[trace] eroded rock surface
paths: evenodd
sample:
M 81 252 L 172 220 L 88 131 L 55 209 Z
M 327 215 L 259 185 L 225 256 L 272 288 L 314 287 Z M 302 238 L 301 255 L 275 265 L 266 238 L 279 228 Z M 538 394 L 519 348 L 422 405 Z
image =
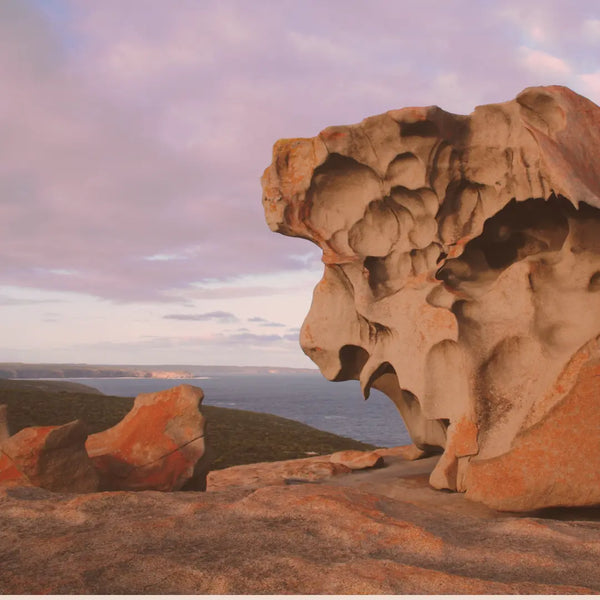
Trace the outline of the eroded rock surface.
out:
M 257 463 L 235 466 L 210 472 L 207 478 L 207 491 L 215 491 L 238 487 L 249 488 L 254 488 L 267 486 L 282 485 L 293 482 L 321 482 L 338 475 L 349 473 L 353 470 L 344 465 L 333 463 L 329 460 L 330 456 L 319 456 L 303 459 L 295 459 L 283 461 Z
M 516 594 L 587 594 L 600 592 L 600 517 L 595 509 L 532 515 L 501 514 L 459 494 L 440 494 L 426 483 L 436 457 L 411 462 L 389 454 L 386 468 L 355 471 L 318 483 L 267 485 L 270 470 L 280 470 L 276 464 L 246 465 L 264 482 L 240 488 L 233 480 L 219 491 L 175 493 L 141 492 L 109 492 L 80 495 L 52 493 L 42 489 L 17 487 L 0 490 L 0 591 L 5 594 Z
M 212 491 L 227 489 L 231 487 L 263 487 L 269 485 L 281 485 L 304 482 L 321 482 L 340 475 L 367 469 L 383 467 L 385 463 L 385 456 L 399 456 L 406 460 L 412 460 L 415 456 L 412 446 L 401 446 L 393 448 L 384 448 L 373 451 L 357 451 L 353 450 L 337 452 L 329 455 L 322 455 L 308 458 L 248 464 L 235 466 L 210 472 L 207 478 L 207 490 Z
M 263 176 L 263 203 L 268 224 L 273 231 L 310 240 L 322 247 L 325 267 L 300 335 L 302 348 L 329 380 L 358 379 L 366 398 L 372 386 L 386 393 L 399 409 L 415 444 L 425 450 L 444 450 L 429 482 L 435 487 L 461 491 L 499 509 L 521 510 L 558 505 L 600 504 L 600 254 L 600 107 L 565 87 L 526 88 L 514 101 L 478 107 L 468 116 L 450 114 L 437 107 L 395 109 L 352 126 L 328 128 L 314 138 L 277 141 L 272 163 Z
M 347 467 L 352 470 L 361 470 L 367 468 L 378 468 L 384 466 L 384 459 L 382 455 L 376 451 L 369 452 L 350 450 L 336 452 L 330 456 L 330 461 L 335 464 L 340 464 Z
M 75 492 L 89 492 L 101 490 L 205 490 L 206 476 L 210 467 L 210 454 L 207 450 L 204 437 L 205 419 L 198 410 L 204 395 L 200 388 L 182 385 L 161 392 L 138 395 L 132 409 L 121 422 L 108 430 L 88 436 L 84 424 L 79 421 L 60 426 L 26 428 L 9 438 L 6 423 L 5 406 L 0 404 L 0 485 L 32 485 L 54 491 Z
M 205 420 L 198 409 L 204 395 L 200 388 L 187 385 L 181 385 L 164 391 L 137 395 L 132 410 L 115 426 L 105 431 L 89 436 L 85 446 L 100 476 L 102 489 L 109 490 L 150 490 L 167 491 L 185 489 L 205 490 L 208 465 L 204 435 Z
M 59 492 L 97 492 L 99 480 L 98 475 L 85 450 L 87 434 L 85 427 L 79 420 L 61 426 L 31 427 L 22 430 L 2 443 L 0 450 L 0 482 L 12 484 L 17 483 L 36 486 Z

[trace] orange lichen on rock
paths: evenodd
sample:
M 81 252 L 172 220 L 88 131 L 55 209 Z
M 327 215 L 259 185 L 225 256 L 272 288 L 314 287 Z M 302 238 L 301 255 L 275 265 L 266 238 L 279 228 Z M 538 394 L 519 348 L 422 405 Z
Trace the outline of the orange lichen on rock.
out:
M 204 436 L 205 420 L 198 409 L 204 395 L 201 389 L 186 384 L 162 392 L 138 395 L 133 408 L 122 421 L 110 429 L 88 437 L 83 423 L 79 421 L 60 426 L 30 427 L 0 441 L 0 483 L 20 483 L 44 488 L 53 491 L 76 492 L 89 492 L 99 490 L 154 490 L 167 491 L 183 489 L 205 490 L 210 460 L 206 452 Z
M 467 498 L 482 501 L 496 509 L 519 511 L 551 506 L 571 505 L 575 496 L 579 505 L 594 505 L 599 503 L 600 493 L 600 472 L 592 461 L 581 457 L 600 457 L 600 361 L 596 360 L 583 367 L 573 388 L 554 409 L 551 414 L 518 436 L 509 452 L 501 456 L 482 461 L 472 460 L 467 479 Z
M 122 490 L 178 490 L 186 486 L 192 489 L 205 489 L 207 466 L 201 460 L 205 454 L 204 427 L 205 419 L 197 409 L 203 398 L 202 389 L 188 385 L 181 385 L 165 391 L 138 395 L 132 409 L 121 422 L 110 429 L 90 436 L 86 444 L 87 451 L 100 475 L 103 489 Z
M 99 482 L 98 476 L 85 450 L 85 444 L 87 433 L 81 421 L 74 421 L 65 425 L 48 427 L 27 427 L 3 442 L 1 449 L 0 470 L 0 481 L 13 481 L 18 480 L 53 491 L 84 492 L 97 491 Z
M 0 451 L 0 485 L 4 486 L 16 484 L 21 485 L 31 485 L 31 484 L 23 472 L 17 468 L 15 464 L 7 455 Z

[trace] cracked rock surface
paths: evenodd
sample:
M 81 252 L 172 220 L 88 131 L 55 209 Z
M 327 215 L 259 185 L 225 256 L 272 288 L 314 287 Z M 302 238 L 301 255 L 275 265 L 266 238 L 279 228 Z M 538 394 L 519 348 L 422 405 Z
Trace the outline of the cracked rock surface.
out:
M 310 240 L 323 250 L 324 271 L 299 337 L 302 348 L 329 380 L 358 379 L 366 398 L 371 388 L 382 390 L 396 404 L 417 447 L 443 453 L 429 480 L 434 488 L 460 491 L 497 509 L 524 510 L 563 505 L 580 506 L 600 504 L 600 107 L 562 86 L 527 88 L 512 101 L 477 107 L 471 115 L 454 115 L 436 107 L 406 108 L 371 117 L 356 125 L 327 128 L 314 138 L 280 140 L 274 145 L 272 165 L 263 174 L 263 203 L 267 222 L 273 231 Z

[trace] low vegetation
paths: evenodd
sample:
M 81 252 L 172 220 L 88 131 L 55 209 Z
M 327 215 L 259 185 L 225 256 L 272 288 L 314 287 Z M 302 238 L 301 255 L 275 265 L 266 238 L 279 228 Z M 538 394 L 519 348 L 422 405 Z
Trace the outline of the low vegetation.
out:
M 0 393 L 11 391 L 32 391 L 55 392 L 66 392 L 89 393 L 96 395 L 101 394 L 97 389 L 80 383 L 65 381 L 28 380 L 17 381 L 6 379 L 0 379 Z
M 366 450 L 375 448 L 370 445 L 316 429 L 292 420 L 262 413 L 203 405 L 200 410 L 207 420 L 207 442 L 213 453 L 213 469 L 219 469 L 236 465 L 307 457 L 311 454 L 326 454 L 347 449 Z M 7 404 L 9 433 L 13 434 L 28 426 L 59 425 L 78 419 L 85 422 L 90 434 L 110 428 L 120 421 L 132 408 L 134 399 L 103 395 L 93 388 L 70 382 L 24 381 L 0 380 L 0 404 Z

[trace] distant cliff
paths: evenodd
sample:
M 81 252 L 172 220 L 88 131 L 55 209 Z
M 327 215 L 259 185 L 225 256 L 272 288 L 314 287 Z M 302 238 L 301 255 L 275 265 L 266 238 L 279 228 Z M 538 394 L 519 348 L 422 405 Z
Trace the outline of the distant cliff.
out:
M 255 375 L 309 373 L 317 373 L 316 369 L 282 367 L 215 365 L 101 365 L 77 364 L 54 364 L 0 363 L 0 378 L 17 379 L 58 378 L 100 378 L 129 377 L 171 379 L 221 375 Z
M 0 363 L 0 378 L 28 379 L 35 378 L 79 378 L 88 377 L 92 378 L 115 377 L 164 378 L 183 378 L 194 377 L 188 371 L 155 370 L 151 367 L 103 366 L 80 364 L 34 364 L 12 363 Z

